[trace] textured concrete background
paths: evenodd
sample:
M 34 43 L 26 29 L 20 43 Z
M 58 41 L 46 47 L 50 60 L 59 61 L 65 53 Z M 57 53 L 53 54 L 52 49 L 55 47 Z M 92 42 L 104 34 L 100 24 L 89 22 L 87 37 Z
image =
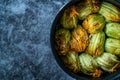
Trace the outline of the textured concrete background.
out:
M 50 33 L 51 25 L 59 9 L 65 4 L 71 0 L 0 0 L 0 80 L 73 80 L 73 78 L 72 78 L 62 71 L 62 70 L 57 64 L 53 56 L 50 46 Z

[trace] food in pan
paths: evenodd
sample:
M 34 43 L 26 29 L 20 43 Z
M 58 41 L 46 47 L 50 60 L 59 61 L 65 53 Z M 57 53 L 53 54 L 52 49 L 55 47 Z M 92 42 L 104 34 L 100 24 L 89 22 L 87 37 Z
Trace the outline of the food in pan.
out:
M 107 23 L 108 22 L 120 22 L 120 9 L 113 5 L 113 4 L 106 2 L 102 2 L 100 8 L 99 13 L 105 17 Z
M 105 51 L 110 53 L 115 54 L 120 56 L 120 40 L 111 38 L 107 38 L 105 44 Z
M 92 35 L 91 36 L 88 47 L 87 46 L 86 52 L 94 57 L 100 56 L 104 51 L 104 45 L 105 37 L 105 33 L 104 32 L 100 32 Z
M 120 66 L 120 60 L 119 62 L 120 52 L 120 9 L 118 8 L 114 5 L 110 3 L 106 2 L 101 2 L 98 0 L 84 0 L 87 2 L 83 2 L 76 4 L 72 5 L 68 7 L 64 10 L 60 20 L 58 24 L 61 26 L 58 28 L 56 28 L 55 37 L 55 46 L 57 53 L 58 53 L 61 60 L 68 69 L 75 73 L 81 72 L 87 75 L 91 75 L 93 77 L 99 77 L 105 72 L 113 72 L 117 70 Z
M 78 25 L 77 28 L 75 28 L 72 32 L 72 38 L 70 43 L 71 47 L 71 49 L 72 49 L 77 52 L 81 52 L 84 51 L 87 45 L 88 39 L 88 35 L 84 28 L 82 26 Z
M 113 38 L 120 39 L 120 23 L 110 22 L 112 23 L 107 23 L 105 28 L 105 32 L 107 36 Z
M 65 29 L 58 29 L 60 30 L 56 31 L 55 38 L 56 45 L 56 49 L 57 49 L 60 55 L 65 55 L 69 50 L 69 43 L 71 36 L 70 31 Z
M 92 56 L 86 53 L 81 53 L 79 57 L 80 62 L 81 66 L 81 71 L 86 74 L 88 75 L 92 75 L 94 77 L 100 77 L 100 76 L 102 72 L 98 67 L 98 63 L 96 62 Z
M 64 12 L 61 19 L 61 22 L 60 22 L 64 28 L 69 29 L 73 29 L 71 28 L 77 27 L 78 17 L 77 18 L 78 14 L 76 10 L 76 7 L 74 6 L 70 6 L 72 7 L 67 8 Z
M 68 55 L 61 56 L 61 58 L 65 65 L 67 67 L 73 71 L 75 73 L 79 72 L 81 67 L 80 68 L 80 63 L 78 55 L 79 54 L 74 51 L 70 51 L 66 54 Z
M 78 4 L 76 9 L 78 13 L 78 17 L 80 20 L 84 20 L 87 16 L 93 13 L 97 13 L 99 10 L 100 9 L 99 4 L 99 0 L 85 0 L 85 1 Z M 86 5 L 87 5 L 87 6 L 86 7 Z
M 99 32 L 102 31 L 105 25 L 105 20 L 103 16 L 99 14 L 92 14 L 90 15 L 84 20 L 82 24 L 83 24 L 83 26 L 88 33 L 90 34 L 94 34 Z
M 98 56 L 96 60 L 100 67 L 104 70 L 109 72 L 113 72 L 117 69 L 116 68 L 120 67 L 120 62 L 117 57 L 113 54 L 105 52 L 100 56 L 99 57 Z

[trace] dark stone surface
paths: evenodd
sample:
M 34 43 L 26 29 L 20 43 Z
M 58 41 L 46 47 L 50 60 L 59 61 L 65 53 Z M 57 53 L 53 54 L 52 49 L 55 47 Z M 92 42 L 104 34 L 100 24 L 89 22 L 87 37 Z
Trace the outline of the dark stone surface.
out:
M 55 60 L 52 53 L 50 46 L 50 33 L 51 25 L 59 9 L 65 4 L 71 0 L 0 0 L 0 80 L 74 80 L 64 72 L 62 70 L 58 65 Z

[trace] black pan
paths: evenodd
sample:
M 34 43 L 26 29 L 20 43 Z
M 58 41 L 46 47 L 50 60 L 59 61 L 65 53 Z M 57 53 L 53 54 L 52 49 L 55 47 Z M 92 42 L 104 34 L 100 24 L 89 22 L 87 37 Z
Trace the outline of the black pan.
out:
M 93 77 L 86 75 L 82 73 L 78 73 L 76 74 L 72 72 L 67 68 L 65 67 L 62 61 L 61 61 L 57 52 L 55 49 L 55 45 L 54 47 L 55 43 L 55 39 L 54 38 L 56 30 L 60 27 L 58 26 L 60 26 L 59 21 L 62 15 L 64 10 L 68 7 L 74 4 L 80 3 L 81 2 L 85 0 L 73 0 L 69 2 L 62 7 L 58 12 L 53 22 L 53 24 L 51 28 L 51 32 L 50 37 L 51 46 L 54 56 L 56 60 L 59 65 L 63 70 L 64 71 L 69 75 L 74 78 L 80 80 L 93 80 Z M 110 73 L 104 72 L 100 78 L 94 79 L 95 80 L 119 80 L 120 78 L 120 70 L 119 68 L 116 72 L 112 73 Z M 120 0 L 103 0 L 109 2 L 115 5 L 120 8 Z

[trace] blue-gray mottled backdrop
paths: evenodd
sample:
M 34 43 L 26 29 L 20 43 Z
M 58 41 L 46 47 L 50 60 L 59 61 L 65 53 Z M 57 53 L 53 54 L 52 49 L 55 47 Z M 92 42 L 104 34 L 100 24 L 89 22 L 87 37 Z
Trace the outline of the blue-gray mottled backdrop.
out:
M 59 9 L 65 4 L 71 0 L 0 0 L 0 80 L 73 80 L 73 78 L 72 78 L 62 71 L 63 70 L 59 67 L 54 58 L 50 47 L 50 33 L 51 25 Z

